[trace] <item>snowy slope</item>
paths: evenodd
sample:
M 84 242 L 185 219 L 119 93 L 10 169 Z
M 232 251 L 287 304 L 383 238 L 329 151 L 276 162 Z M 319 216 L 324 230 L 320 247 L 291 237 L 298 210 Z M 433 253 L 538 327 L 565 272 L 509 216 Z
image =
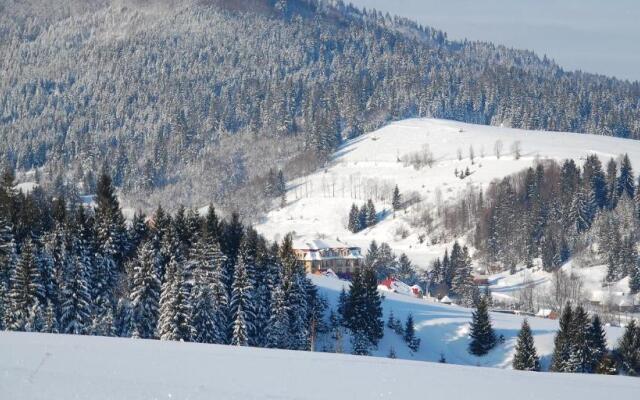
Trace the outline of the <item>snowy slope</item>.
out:
M 334 156 L 325 168 L 307 176 L 288 183 L 287 206 L 269 213 L 255 228 L 271 239 L 280 239 L 283 233 L 292 231 L 300 238 L 326 237 L 341 240 L 366 248 L 372 239 L 388 242 L 398 253 L 405 251 L 418 266 L 426 267 L 433 258 L 441 256 L 447 243 L 432 245 L 429 237 L 421 244 L 418 237 L 419 231 L 410 226 L 409 221 L 413 210 L 396 214 L 386 213 L 383 220 L 375 226 L 355 234 L 347 231 L 347 218 L 352 202 L 361 205 L 369 198 L 373 198 L 378 212 L 391 209 L 391 191 L 396 183 L 402 193 L 417 192 L 423 201 L 420 207 L 432 208 L 439 190 L 444 201 L 454 199 L 469 185 L 484 187 L 494 179 L 518 172 L 532 165 L 536 158 L 562 160 L 570 157 L 580 162 L 589 154 L 597 154 L 604 163 L 610 158 L 627 152 L 634 165 L 640 165 L 640 141 L 584 134 L 532 131 L 460 123 L 452 121 L 428 119 L 412 119 L 394 123 L 348 142 Z M 435 165 L 418 170 L 399 161 L 404 156 L 420 151 L 427 144 L 435 159 Z M 516 161 L 510 149 L 515 140 L 520 142 L 522 157 Z M 461 171 L 469 167 L 471 175 L 463 180 L 454 175 L 455 169 Z M 499 139 L 503 145 L 502 156 L 498 159 L 494 154 L 494 145 Z M 395 232 L 404 227 L 410 234 L 404 239 Z M 475 164 L 470 163 L 469 147 L 474 148 Z M 462 160 L 458 160 L 458 148 L 462 154 Z
M 522 316 L 492 312 L 491 317 L 496 334 L 504 336 L 505 341 L 484 357 L 477 357 L 468 353 L 469 336 L 468 336 L 472 310 L 461 307 L 445 305 L 400 294 L 384 292 L 383 308 L 385 323 L 391 310 L 403 323 L 410 312 L 414 316 L 416 335 L 422 340 L 418 352 L 412 354 L 400 336 L 386 326 L 383 338 L 373 355 L 384 357 L 389 353 L 389 349 L 393 346 L 398 358 L 426 361 L 438 361 L 443 354 L 449 364 L 476 365 L 503 368 L 510 368 L 517 336 L 523 320 Z M 553 340 L 558 328 L 558 321 L 548 319 L 528 317 L 543 370 L 548 368 L 553 350 Z M 328 277 L 311 275 L 311 278 L 335 310 L 337 304 L 337 300 L 342 287 L 348 288 L 348 282 Z M 606 333 L 611 349 L 623 333 L 623 328 L 606 327 Z M 331 340 L 320 344 L 319 349 L 325 347 L 329 350 L 333 350 L 334 346 Z M 343 347 L 349 353 L 349 341 L 345 339 Z
M 634 398 L 640 390 L 640 379 L 590 375 L 534 373 L 353 356 L 172 342 L 77 336 L 0 332 L 0 398 L 15 400 L 57 400 L 80 399 L 102 400 L 175 399 L 205 400 L 264 399 L 404 399 L 409 398 L 497 400 L 523 397 L 535 399 L 571 399 Z

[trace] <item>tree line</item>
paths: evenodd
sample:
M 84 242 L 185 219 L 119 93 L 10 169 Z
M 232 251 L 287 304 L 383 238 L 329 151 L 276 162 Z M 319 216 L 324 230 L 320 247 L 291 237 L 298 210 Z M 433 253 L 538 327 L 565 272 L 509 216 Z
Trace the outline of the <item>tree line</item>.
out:
M 607 281 L 614 282 L 629 276 L 631 293 L 640 292 L 640 265 L 638 261 L 637 244 L 640 239 L 640 193 L 637 189 L 632 164 L 627 154 L 616 160 L 610 158 L 605 167 L 597 155 L 588 155 L 581 168 L 571 158 L 560 163 L 553 161 L 542 161 L 520 173 L 491 183 L 485 191 L 469 191 L 461 203 L 450 207 L 456 212 L 464 207 L 466 211 L 448 220 L 448 230 L 459 232 L 474 227 L 471 239 L 477 251 L 477 256 L 489 265 L 500 270 L 509 269 L 514 270 L 519 263 L 532 267 L 534 259 L 540 259 L 545 271 L 555 271 L 570 258 L 579 255 L 585 255 L 592 260 L 608 265 Z
M 244 226 L 236 213 L 227 220 L 220 218 L 211 206 L 204 216 L 182 207 L 172 216 L 160 207 L 149 217 L 138 213 L 129 224 L 125 223 L 110 177 L 104 173 L 98 180 L 95 208 L 80 204 L 68 204 L 64 198 L 54 198 L 38 188 L 27 195 L 13 191 L 12 173 L 6 172 L 0 191 L 0 329 L 173 340 L 305 350 L 311 349 L 316 335 L 324 329 L 323 316 L 326 304 L 295 259 L 290 235 L 281 243 L 269 243 L 249 226 Z

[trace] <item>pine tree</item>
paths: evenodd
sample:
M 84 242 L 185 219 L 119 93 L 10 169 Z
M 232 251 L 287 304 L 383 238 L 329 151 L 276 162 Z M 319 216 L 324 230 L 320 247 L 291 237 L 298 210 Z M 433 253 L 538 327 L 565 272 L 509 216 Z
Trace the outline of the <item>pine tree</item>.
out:
M 165 271 L 164 281 L 161 287 L 161 293 L 159 303 L 159 314 L 157 331 L 158 337 L 162 340 L 187 341 L 191 340 L 192 335 L 191 314 L 191 302 L 190 295 L 186 280 L 185 271 L 181 263 L 176 257 L 172 257 Z
M 4 282 L 0 282 L 0 331 L 7 329 L 7 321 L 10 310 L 9 297 L 7 288 Z
M 554 340 L 554 349 L 551 366 L 551 370 L 555 372 L 566 372 L 568 369 L 568 365 L 571 354 L 571 349 L 572 343 L 571 339 L 573 322 L 573 311 L 571 305 L 567 303 L 562 312 L 559 322 L 559 329 Z
M 353 203 L 349 213 L 348 222 L 348 228 L 350 232 L 357 233 L 360 229 L 359 212 L 358 207 L 354 204 Z
M 623 335 L 618 342 L 618 346 L 615 351 L 616 357 L 620 365 L 621 370 L 628 375 L 633 376 L 640 376 L 640 327 L 637 326 L 635 320 L 631 320 L 627 325 Z
M 607 209 L 611 210 L 615 209 L 619 198 L 617 188 L 617 165 L 614 159 L 612 157 L 607 165 L 606 185 L 607 187 Z
M 596 313 L 593 317 L 589 326 L 587 336 L 587 343 L 589 358 L 589 365 L 588 372 L 593 373 L 599 371 L 608 352 L 606 335 L 604 329 L 601 324 L 599 316 Z
M 247 267 L 240 256 L 236 264 L 232 288 L 232 293 L 230 303 L 230 307 L 232 319 L 232 333 L 231 344 L 238 346 L 248 346 L 250 339 L 249 335 L 253 328 L 253 322 L 254 318 L 253 309 L 252 286 L 247 271 Z
M 629 287 L 632 295 L 640 292 L 640 259 L 635 259 L 630 267 L 629 276 Z
M 116 309 L 114 325 L 114 330 L 116 335 L 120 337 L 132 337 L 134 333 L 133 309 L 128 297 L 119 299 Z
M 625 154 L 621 162 L 620 169 L 620 174 L 618 178 L 617 189 L 617 194 L 618 198 L 622 198 L 625 195 L 632 199 L 634 198 L 635 190 L 635 186 L 633 170 L 631 164 L 628 154 Z
M 368 227 L 368 215 L 367 211 L 368 209 L 365 204 L 364 206 L 363 206 L 359 209 L 358 218 L 358 230 L 356 231 L 360 231 Z
M 344 286 L 341 289 L 340 295 L 339 295 L 337 307 L 337 311 L 339 318 L 341 324 L 344 324 L 346 320 L 346 312 L 347 308 L 348 296 Z
M 4 216 L 0 215 L 0 284 L 4 284 L 7 290 L 8 290 L 11 278 L 12 277 L 17 260 L 16 245 L 12 226 L 8 220 Z
M 536 371 L 540 371 L 540 364 L 530 327 L 526 318 L 523 322 L 521 329 L 518 335 L 517 342 L 515 349 L 515 354 L 513 360 L 513 368 L 517 370 Z
M 352 350 L 352 354 L 357 355 L 361 355 L 366 356 L 370 355 L 370 351 L 371 343 L 367 336 L 365 332 L 361 330 L 357 330 L 352 332 L 351 340 Z
M 132 284 L 130 298 L 133 314 L 133 323 L 134 331 L 138 334 L 140 338 L 154 338 L 158 320 L 161 285 L 160 281 L 157 275 L 158 271 L 155 254 L 152 243 L 148 240 L 139 249 L 133 270 Z
M 52 301 L 48 301 L 44 317 L 44 323 L 43 332 L 50 333 L 59 333 L 59 326 L 58 322 L 53 305 Z
M 565 372 L 572 372 L 585 373 L 590 372 L 591 362 L 591 351 L 588 340 L 589 320 L 587 314 L 581 306 L 577 306 L 573 314 L 570 339 L 570 355 Z
M 401 195 L 398 186 L 396 185 L 393 192 L 392 201 L 392 206 L 394 210 L 395 211 L 396 211 L 400 210 L 402 201 L 401 199 Z
M 40 269 L 38 265 L 35 253 L 35 247 L 29 238 L 23 245 L 22 252 L 11 279 L 11 288 L 9 294 L 11 307 L 9 315 L 9 319 L 8 328 L 14 330 L 24 330 L 28 321 L 29 311 L 35 309 L 40 302 L 44 295 L 44 289 L 41 282 Z
M 64 275 L 63 282 L 61 312 L 60 322 L 61 332 L 68 334 L 88 334 L 91 330 L 91 301 L 86 276 L 86 266 L 79 256 L 74 256 Z
M 271 294 L 271 313 L 266 330 L 266 347 L 286 349 L 291 345 L 289 334 L 290 329 L 289 322 L 289 311 L 286 302 L 284 290 L 278 285 L 273 290 Z
M 377 222 L 377 214 L 374 203 L 371 199 L 369 199 L 366 205 L 367 216 L 366 217 L 366 226 L 369 227 L 374 226 Z
M 414 325 L 413 316 L 409 314 L 406 321 L 404 331 L 404 339 L 408 346 L 412 352 L 417 352 L 419 348 L 420 344 L 420 339 L 415 336 L 415 329 Z
M 471 340 L 469 346 L 469 352 L 477 356 L 483 356 L 496 346 L 497 340 L 495 333 L 492 327 L 487 305 L 485 300 L 481 300 L 472 315 L 472 319 L 470 335 Z

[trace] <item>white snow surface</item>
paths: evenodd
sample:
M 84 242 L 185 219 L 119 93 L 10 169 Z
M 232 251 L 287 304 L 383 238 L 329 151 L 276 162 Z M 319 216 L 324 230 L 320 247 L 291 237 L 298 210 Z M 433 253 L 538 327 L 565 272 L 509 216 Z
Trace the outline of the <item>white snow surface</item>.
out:
M 533 373 L 379 358 L 320 353 L 301 352 L 160 341 L 27 333 L 0 332 L 0 398 L 15 400 L 57 400 L 80 399 L 103 400 L 172 399 L 208 400 L 213 399 L 237 400 L 256 399 L 315 399 L 319 400 L 398 399 L 421 397 L 440 399 L 510 400 L 523 396 L 527 398 L 596 400 L 613 396 L 617 398 L 633 398 L 640 390 L 640 379 L 609 376 Z
M 281 240 L 284 233 L 294 232 L 296 238 L 303 240 L 327 238 L 359 246 L 365 251 L 371 240 L 389 243 L 397 253 L 405 252 L 416 265 L 426 267 L 436 257 L 440 257 L 451 243 L 431 244 L 428 236 L 421 245 L 418 239 L 419 230 L 411 227 L 408 220 L 411 213 L 400 212 L 393 216 L 390 196 L 384 201 L 375 200 L 375 193 L 390 193 L 396 183 L 404 196 L 413 191 L 420 195 L 423 207 L 433 207 L 438 187 L 444 201 L 456 199 L 468 185 L 486 188 L 491 181 L 520 171 L 534 164 L 536 159 L 549 159 L 562 160 L 573 157 L 580 164 L 589 154 L 597 154 L 604 164 L 610 159 L 628 153 L 633 164 L 640 165 L 640 141 L 594 135 L 524 130 L 462 123 L 453 121 L 430 119 L 412 119 L 392 123 L 378 130 L 349 141 L 337 151 L 325 167 L 310 175 L 288 182 L 285 207 L 271 212 L 256 226 L 258 231 L 273 240 Z M 383 218 L 377 225 L 354 234 L 347 229 L 347 219 L 351 204 L 363 205 L 372 196 L 377 210 Z M 417 170 L 398 161 L 404 156 L 420 151 L 427 144 L 435 159 L 435 165 Z M 521 144 L 521 158 L 516 160 L 510 148 L 517 141 Z M 462 171 L 469 167 L 471 175 L 463 180 L 454 176 L 454 170 Z M 500 159 L 494 155 L 494 145 L 498 139 L 504 144 Z M 399 228 L 407 229 L 408 236 L 404 238 L 397 234 Z M 474 149 L 475 161 L 472 165 L 469 155 L 470 146 Z M 462 154 L 461 160 L 456 156 L 459 148 Z

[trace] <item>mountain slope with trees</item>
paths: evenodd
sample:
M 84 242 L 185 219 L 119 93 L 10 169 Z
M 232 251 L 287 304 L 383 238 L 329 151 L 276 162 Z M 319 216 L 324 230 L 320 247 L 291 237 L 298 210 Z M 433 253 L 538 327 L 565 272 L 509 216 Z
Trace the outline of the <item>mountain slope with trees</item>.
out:
M 484 124 L 580 132 L 634 138 L 640 138 L 638 84 L 579 72 L 566 72 L 551 61 L 528 52 L 508 49 L 485 43 L 448 41 L 444 33 L 371 10 L 358 10 L 339 1 L 294 0 L 198 1 L 106 1 L 22 2 L 4 0 L 0 1 L 0 65 L 5 79 L 0 80 L 0 156 L 11 166 L 22 170 L 40 166 L 41 179 L 63 192 L 95 193 L 96 171 L 105 166 L 130 205 L 150 209 L 169 197 L 188 205 L 206 205 L 211 198 L 219 206 L 249 215 L 271 207 L 270 199 L 264 199 L 268 168 L 281 169 L 288 178 L 318 165 L 346 138 L 357 136 L 389 120 L 413 116 L 430 116 Z

